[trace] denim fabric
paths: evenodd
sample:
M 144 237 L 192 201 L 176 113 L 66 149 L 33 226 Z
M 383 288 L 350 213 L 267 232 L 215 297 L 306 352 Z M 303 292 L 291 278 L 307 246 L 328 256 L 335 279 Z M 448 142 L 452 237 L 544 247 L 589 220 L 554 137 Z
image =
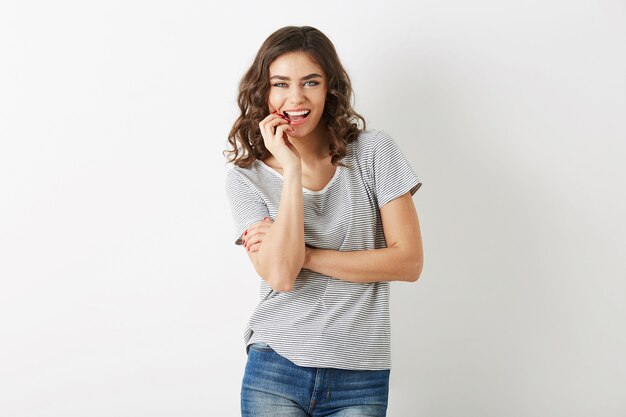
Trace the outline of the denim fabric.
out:
M 348 370 L 329 368 L 300 367 L 280 355 L 265 343 L 254 343 L 249 346 L 247 362 L 241 390 L 241 409 L 243 417 L 320 417 L 324 416 L 343 417 L 384 417 L 386 413 L 388 397 L 390 370 Z

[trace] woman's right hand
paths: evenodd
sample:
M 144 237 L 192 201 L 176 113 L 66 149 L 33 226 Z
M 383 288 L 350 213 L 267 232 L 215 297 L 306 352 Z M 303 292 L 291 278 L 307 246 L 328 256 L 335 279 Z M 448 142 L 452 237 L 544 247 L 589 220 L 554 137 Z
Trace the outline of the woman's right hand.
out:
M 301 158 L 299 153 L 290 141 L 287 134 L 296 131 L 289 125 L 289 121 L 284 118 L 275 111 L 269 115 L 259 123 L 260 130 L 266 147 L 278 161 L 283 169 L 293 167 L 301 167 Z

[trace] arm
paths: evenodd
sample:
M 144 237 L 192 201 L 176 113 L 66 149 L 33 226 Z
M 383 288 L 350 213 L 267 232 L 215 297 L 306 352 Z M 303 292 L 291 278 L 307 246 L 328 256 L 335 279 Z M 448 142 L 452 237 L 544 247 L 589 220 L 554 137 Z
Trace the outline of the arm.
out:
M 416 281 L 421 274 L 423 263 L 423 253 L 421 235 L 417 214 L 410 193 L 406 193 L 402 196 L 387 203 L 380 209 L 385 237 L 388 244 L 388 248 L 359 251 L 338 251 L 306 247 L 305 259 L 303 267 L 325 275 L 352 282 L 403 281 Z
M 303 265 L 305 252 L 304 233 L 304 216 L 301 168 L 284 169 L 283 176 L 283 188 L 277 217 L 272 226 L 265 235 L 256 256 L 261 275 L 273 290 L 283 292 L 291 290 Z

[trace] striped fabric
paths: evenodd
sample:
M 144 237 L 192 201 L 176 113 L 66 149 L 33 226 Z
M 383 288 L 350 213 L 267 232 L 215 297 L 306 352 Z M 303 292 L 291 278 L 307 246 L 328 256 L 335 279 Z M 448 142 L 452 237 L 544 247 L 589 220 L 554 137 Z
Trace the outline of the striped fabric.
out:
M 382 370 L 391 368 L 389 299 L 390 287 L 388 282 L 362 283 L 347 282 L 303 268 L 297 277 L 293 290 L 288 292 L 275 292 L 260 278 L 260 299 L 245 330 L 244 341 L 246 346 L 255 342 L 266 342 L 278 353 L 300 366 L 337 368 L 360 370 Z M 351 168 L 337 167 L 334 176 L 324 189 L 315 191 L 303 188 L 305 243 L 316 248 L 349 251 L 385 248 L 386 244 L 379 209 L 388 202 L 408 192 L 413 195 L 422 184 L 392 137 L 382 130 L 367 129 L 361 132 L 356 141 L 348 145 L 348 153 L 342 161 Z M 277 219 L 283 179 L 281 174 L 258 159 L 248 169 L 232 166 L 227 174 L 226 189 L 235 223 L 237 244 L 246 229 L 266 216 Z

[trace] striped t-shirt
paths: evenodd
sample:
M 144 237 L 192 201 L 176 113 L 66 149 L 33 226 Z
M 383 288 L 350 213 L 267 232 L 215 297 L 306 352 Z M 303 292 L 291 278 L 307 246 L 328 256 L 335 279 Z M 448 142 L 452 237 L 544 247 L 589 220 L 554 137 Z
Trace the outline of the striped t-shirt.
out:
M 274 292 L 261 277 L 260 282 L 260 299 L 245 330 L 244 341 L 246 346 L 255 342 L 263 342 L 269 345 L 278 353 L 300 366 L 366 370 L 391 369 L 389 300 L 390 288 L 389 282 L 357 283 L 345 281 L 302 268 L 299 273 L 292 290 L 288 292 Z M 379 209 L 390 201 L 408 192 L 413 195 L 421 185 L 421 181 L 392 137 L 382 130 L 367 129 L 360 132 L 358 139 L 347 146 L 347 154 L 342 160 L 349 168 L 338 166 L 332 179 L 322 190 L 314 191 L 303 187 L 304 223 L 305 243 L 316 248 L 347 251 L 378 249 L 387 247 Z M 234 166 L 227 172 L 226 189 L 235 222 L 237 245 L 246 229 L 267 216 L 276 220 L 283 184 L 282 174 L 257 159 L 248 169 Z

